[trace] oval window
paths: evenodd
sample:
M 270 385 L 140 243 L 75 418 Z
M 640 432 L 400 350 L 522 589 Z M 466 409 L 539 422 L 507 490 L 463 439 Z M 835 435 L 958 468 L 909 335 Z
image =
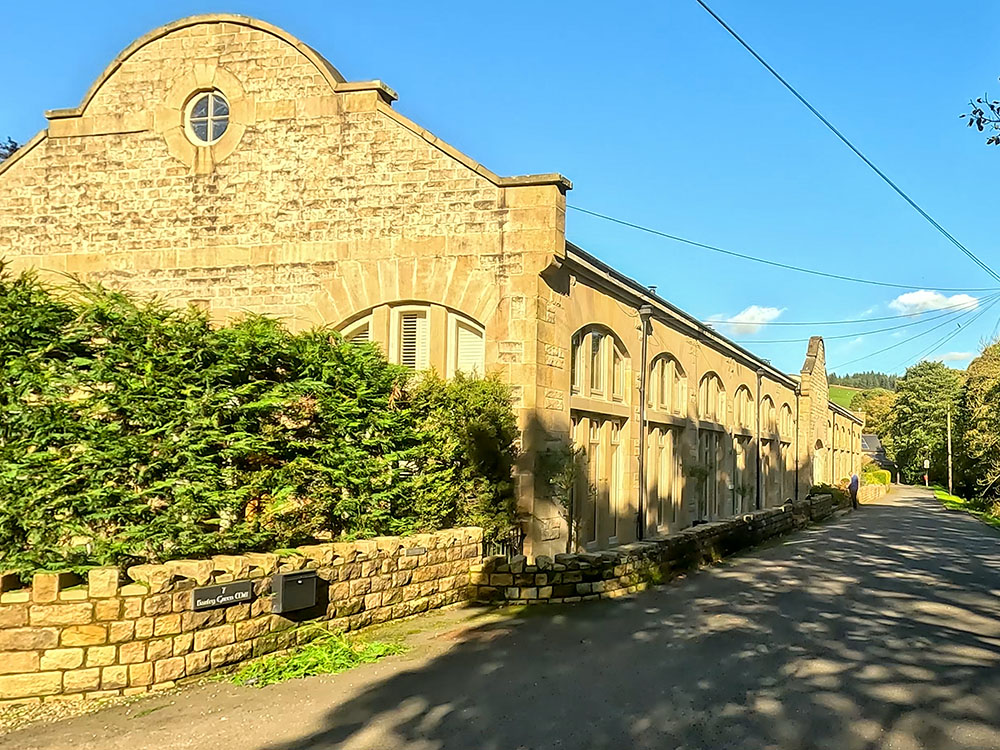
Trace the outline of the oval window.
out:
M 223 94 L 217 90 L 213 90 L 196 94 L 190 101 L 186 111 L 186 124 L 188 134 L 192 141 L 198 145 L 210 145 L 218 141 L 227 130 L 229 119 L 229 104 Z

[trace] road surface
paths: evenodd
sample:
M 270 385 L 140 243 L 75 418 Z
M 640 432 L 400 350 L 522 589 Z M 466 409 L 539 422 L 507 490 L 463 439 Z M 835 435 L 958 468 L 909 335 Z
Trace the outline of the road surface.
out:
M 911 750 L 987 750 L 1000 745 L 1000 534 L 965 514 L 945 510 L 923 490 L 903 487 L 879 503 L 630 599 L 539 611 L 523 618 L 471 617 L 467 611 L 440 613 L 423 622 L 410 653 L 345 673 L 257 689 L 215 683 L 53 724 L 31 726 L 0 738 L 0 748 L 101 750 L 314 750 L 321 749 L 489 750 L 613 748 Z

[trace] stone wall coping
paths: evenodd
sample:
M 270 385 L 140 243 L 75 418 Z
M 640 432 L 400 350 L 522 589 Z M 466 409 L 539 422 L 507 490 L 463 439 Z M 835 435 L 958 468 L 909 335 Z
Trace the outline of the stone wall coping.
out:
M 355 92 L 374 91 L 378 93 L 382 101 L 389 103 L 398 100 L 398 95 L 396 91 L 380 80 L 377 79 L 369 81 L 362 81 L 344 82 L 337 85 L 336 90 L 339 92 L 350 93 Z
M 86 579 L 66 571 L 41 571 L 33 573 L 30 586 L 22 586 L 19 574 L 0 570 L 0 608 L 7 604 L 63 602 L 89 598 L 108 598 L 118 596 L 133 596 L 186 591 L 195 587 L 247 578 L 261 578 L 280 572 L 323 567 L 334 567 L 377 558 L 424 555 L 427 551 L 469 544 L 482 544 L 483 530 L 477 527 L 460 527 L 399 537 L 382 536 L 364 540 L 329 542 L 270 552 L 249 552 L 237 555 L 215 555 L 207 559 L 183 559 L 129 566 L 125 571 L 113 566 L 97 567 L 87 570 Z
M 719 536 L 740 526 L 755 528 L 766 525 L 769 520 L 788 514 L 808 514 L 810 506 L 831 501 L 833 497 L 827 493 L 789 501 L 782 505 L 688 527 L 679 531 L 621 545 L 609 550 L 557 554 L 552 557 L 542 556 L 536 559 L 534 564 L 529 564 L 522 555 L 510 559 L 500 556 L 485 557 L 481 563 L 472 567 L 473 572 L 490 573 L 534 573 L 552 570 L 577 570 L 624 563 L 655 555 L 662 549 L 692 544 Z
M 782 505 L 687 528 L 678 532 L 627 544 L 606 551 L 557 554 L 553 558 L 539 557 L 534 564 L 528 564 L 523 556 L 511 558 L 489 557 L 470 568 L 470 598 L 482 603 L 528 605 L 555 603 L 567 604 L 628 595 L 665 581 L 687 570 L 715 562 L 741 549 L 745 549 L 827 518 L 838 509 L 831 494 L 817 494 L 789 501 Z

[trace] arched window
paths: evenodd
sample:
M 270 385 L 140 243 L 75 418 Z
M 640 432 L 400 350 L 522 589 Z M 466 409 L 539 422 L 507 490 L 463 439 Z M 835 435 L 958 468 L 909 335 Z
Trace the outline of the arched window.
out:
M 627 370 L 628 354 L 620 340 L 608 329 L 596 326 L 590 326 L 579 331 L 573 336 L 571 344 L 571 392 L 591 398 L 625 403 L 627 399 Z
M 770 434 L 777 432 L 777 417 L 774 402 L 770 396 L 764 396 L 761 402 L 761 408 L 760 415 L 762 432 Z
M 653 359 L 650 368 L 650 375 L 647 384 L 647 404 L 650 408 L 672 414 L 684 415 L 686 411 L 687 393 L 687 381 L 686 376 L 678 361 L 672 356 L 668 354 L 661 354 Z
M 787 403 L 782 405 L 780 412 L 779 432 L 783 438 L 792 438 L 794 431 L 794 421 L 791 408 Z
M 703 376 L 699 384 L 699 405 L 698 414 L 700 419 L 724 424 L 726 415 L 726 398 L 725 389 L 720 377 L 712 371 Z
M 416 302 L 399 302 L 380 305 L 352 318 L 339 329 L 345 339 L 353 343 L 377 343 L 385 350 L 389 360 L 415 370 L 424 370 L 434 368 L 450 377 L 460 373 L 485 375 L 485 330 L 482 325 L 465 315 L 436 304 Z
M 752 395 L 748 386 L 741 386 L 737 389 L 734 399 L 734 418 L 737 427 L 746 430 L 753 430 L 755 422 L 754 413 L 754 404 Z

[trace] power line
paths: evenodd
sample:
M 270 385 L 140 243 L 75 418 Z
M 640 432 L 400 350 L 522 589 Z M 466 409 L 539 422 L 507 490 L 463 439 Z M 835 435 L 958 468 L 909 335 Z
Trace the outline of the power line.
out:
M 849 320 L 807 321 L 773 321 L 753 325 L 772 326 L 813 326 L 859 324 L 880 321 L 917 317 L 929 312 L 935 312 L 947 310 L 956 310 L 964 308 L 971 303 L 967 301 L 959 304 L 932 308 L 898 315 L 861 318 Z M 733 325 L 739 325 L 738 321 Z
M 951 311 L 908 323 L 876 329 L 831 336 L 823 336 L 824 340 L 832 340 L 856 337 L 888 332 L 923 324 L 941 318 L 957 314 L 958 310 Z M 760 344 L 793 343 L 808 342 L 810 338 L 777 339 L 767 340 L 755 339 L 744 341 L 737 341 L 737 343 L 749 344 L 753 343 Z M 981 299 L 966 303 L 961 309 L 972 311 L 979 308 Z M 725 321 L 719 321 L 729 325 L 759 325 L 752 323 L 732 323 Z M 998 299 L 1000 295 L 990 295 L 981 301 L 990 301 Z
M 931 352 L 947 343 L 961 332 L 969 328 L 993 306 L 996 302 L 995 300 L 985 307 L 964 326 L 960 324 L 955 331 L 951 331 L 936 341 L 929 347 L 923 350 L 915 357 L 905 359 L 891 369 L 897 369 L 912 362 L 918 362 L 922 360 Z
M 695 0 L 707 12 L 819 120 L 887 184 L 929 223 L 956 247 L 999 283 L 1000 276 L 934 219 L 851 142 L 821 113 L 808 101 L 771 66 L 733 29 L 702 0 Z
M 958 318 L 952 318 L 901 341 L 897 343 L 847 362 L 841 363 L 835 366 L 827 367 L 828 371 L 836 371 L 848 366 L 894 349 L 909 343 L 930 333 L 944 326 L 968 315 L 974 311 L 971 310 L 958 314 Z
M 865 279 L 830 273 L 765 259 L 685 238 L 567 203 L 567 208 L 598 218 L 654 235 L 692 246 L 718 253 L 783 269 L 837 280 L 882 287 L 912 290 L 922 289 L 931 291 L 952 292 L 967 292 L 996 291 L 998 287 L 982 288 L 952 288 L 902 284 Z

